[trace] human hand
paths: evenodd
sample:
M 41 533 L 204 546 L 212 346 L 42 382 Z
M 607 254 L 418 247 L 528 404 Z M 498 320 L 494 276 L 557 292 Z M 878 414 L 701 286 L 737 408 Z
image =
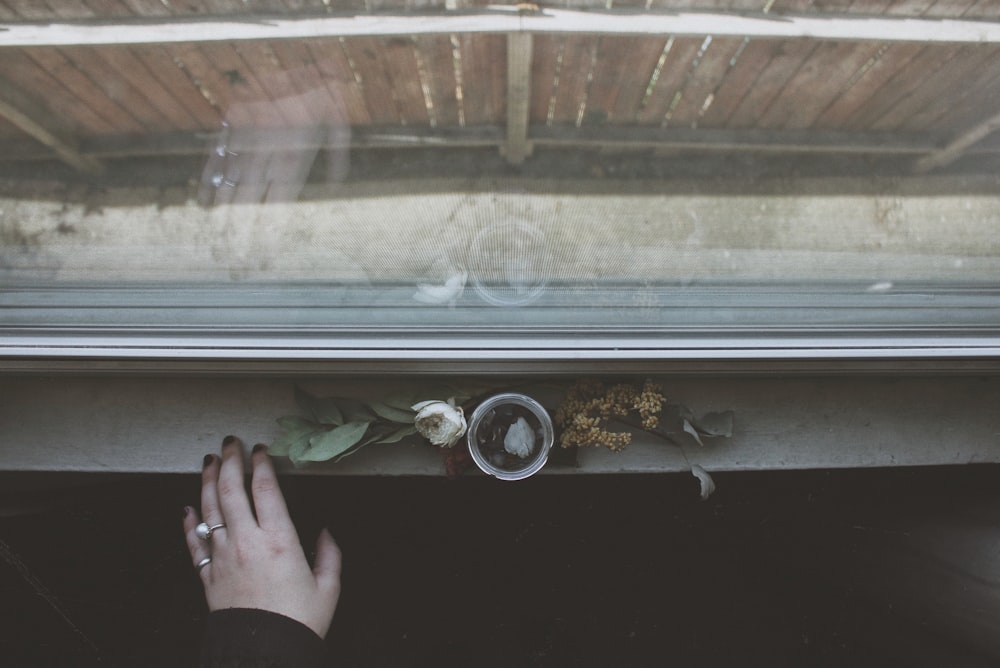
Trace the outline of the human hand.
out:
M 325 528 L 317 538 L 315 567 L 310 569 L 279 487 L 273 464 L 263 445 L 255 446 L 252 455 L 252 508 L 244 484 L 244 463 L 241 441 L 231 436 L 223 440 L 222 457 L 206 455 L 202 476 L 201 507 L 203 518 L 192 508 L 186 508 L 183 525 L 187 545 L 196 566 L 210 556 L 210 561 L 199 570 L 209 609 L 213 611 L 230 608 L 254 608 L 278 613 L 303 623 L 322 638 L 328 631 L 340 593 L 341 554 L 330 533 Z M 195 529 L 202 520 L 210 526 L 225 525 L 212 531 L 208 539 L 199 538 Z

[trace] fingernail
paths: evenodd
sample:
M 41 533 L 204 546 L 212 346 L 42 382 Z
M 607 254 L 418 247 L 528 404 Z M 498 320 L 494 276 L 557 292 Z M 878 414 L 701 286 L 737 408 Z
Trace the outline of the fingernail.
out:
M 209 454 L 204 457 L 203 463 L 203 467 L 207 468 L 209 466 L 215 461 L 214 455 L 210 454 Z
M 263 451 L 267 449 L 266 445 L 261 443 L 259 443 L 254 446 L 251 453 L 257 453 Z
M 189 516 L 193 509 L 189 506 L 185 506 L 183 509 L 183 516 L 185 519 Z
M 222 444 L 223 446 L 227 446 L 235 442 L 237 439 L 236 437 L 232 435 L 228 435 L 223 439 Z

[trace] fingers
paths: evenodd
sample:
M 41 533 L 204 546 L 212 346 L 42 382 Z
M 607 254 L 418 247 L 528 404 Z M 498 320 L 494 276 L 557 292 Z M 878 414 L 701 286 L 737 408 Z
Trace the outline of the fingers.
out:
M 329 531 L 324 528 L 320 533 L 317 539 L 315 564 L 313 572 L 318 585 L 329 592 L 339 593 L 340 580 L 342 567 L 342 557 L 341 552 Z
M 202 520 L 211 526 L 224 523 L 222 512 L 219 507 L 217 486 L 218 482 L 220 465 L 219 458 L 214 455 L 205 455 L 202 476 L 201 503 Z
M 218 505 L 227 527 L 228 532 L 238 531 L 242 528 L 257 527 L 244 485 L 244 465 L 242 443 L 237 437 L 228 436 L 223 440 L 222 455 L 222 462 L 218 472 L 218 480 L 216 486 Z
M 185 540 L 187 546 L 192 560 L 192 565 L 196 567 L 204 559 L 210 556 L 210 548 L 207 542 L 197 537 L 195 529 L 200 520 L 197 513 L 193 508 L 185 507 L 183 525 Z M 198 575 L 206 574 L 205 568 L 201 568 Z
M 258 523 L 262 528 L 272 530 L 282 530 L 293 529 L 293 525 L 283 496 L 280 489 L 272 459 L 267 453 L 267 447 L 259 443 L 253 448 L 252 459 L 253 470 L 252 475 L 251 490 Z

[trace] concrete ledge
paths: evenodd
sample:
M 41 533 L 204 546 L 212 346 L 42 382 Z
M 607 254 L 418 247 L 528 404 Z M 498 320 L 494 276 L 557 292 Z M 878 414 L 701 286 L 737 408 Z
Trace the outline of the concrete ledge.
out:
M 697 412 L 731 409 L 736 413 L 736 431 L 732 439 L 717 439 L 704 449 L 686 449 L 687 459 L 711 471 L 945 465 L 1000 463 L 1000 377 L 891 378 L 886 377 L 754 378 L 660 379 L 670 401 L 686 404 Z M 0 387 L 0 471 L 148 472 L 191 473 L 199 470 L 203 454 L 216 450 L 225 434 L 235 433 L 249 443 L 271 441 L 278 433 L 275 417 L 298 412 L 293 401 L 293 379 L 78 377 L 6 377 Z M 289 472 L 304 474 L 379 475 L 444 475 L 440 454 L 428 445 L 405 443 L 393 446 L 372 446 L 336 465 L 322 464 Z M 597 450 L 580 452 L 578 468 L 546 467 L 546 474 L 575 474 L 684 471 L 689 466 L 679 448 L 641 437 L 621 455 Z M 311 379 L 305 383 L 319 393 L 343 394 L 372 389 L 373 384 L 391 388 L 397 380 L 382 378 L 326 384 Z

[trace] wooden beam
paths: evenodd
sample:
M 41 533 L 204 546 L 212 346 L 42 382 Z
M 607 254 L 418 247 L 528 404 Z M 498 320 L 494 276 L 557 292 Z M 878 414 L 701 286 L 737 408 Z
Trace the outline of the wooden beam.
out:
M 98 174 L 103 171 L 103 165 L 95 157 L 83 155 L 79 150 L 76 140 L 68 133 L 60 128 L 60 123 L 44 106 L 6 82 L 0 83 L 0 115 L 19 129 L 50 149 L 62 161 L 83 173 Z
M 306 38 L 527 32 L 536 33 L 623 35 L 726 36 L 756 39 L 806 39 L 856 41 L 976 44 L 1000 43 L 1000 22 L 882 16 L 802 15 L 749 14 L 621 10 L 589 11 L 547 8 L 526 16 L 519 14 L 516 6 L 493 6 L 482 9 L 428 13 L 309 16 L 254 16 L 253 20 L 177 18 L 31 23 L 0 23 L 0 46 L 22 47 L 228 41 Z
M 954 139 L 945 146 L 922 158 L 915 163 L 914 169 L 915 173 L 926 173 L 934 169 L 948 165 L 966 154 L 969 149 L 993 133 L 1000 129 L 1000 113 L 971 128 Z
M 943 145 L 944 137 L 928 134 L 860 133 L 796 131 L 724 130 L 677 128 L 584 128 L 529 125 L 526 134 L 529 145 L 566 149 L 655 150 L 679 150 L 725 152 L 764 152 L 775 153 L 924 155 Z M 268 151 L 279 145 L 284 150 L 314 150 L 318 148 L 383 149 L 425 148 L 462 149 L 506 146 L 509 138 L 499 126 L 481 126 L 461 129 L 371 128 L 353 128 L 349 144 L 336 145 L 326 140 L 319 146 L 310 134 L 278 130 L 251 130 L 242 135 L 236 132 L 229 147 L 242 152 Z M 79 152 L 88 159 L 117 159 L 130 157 L 177 156 L 206 154 L 212 141 L 212 135 L 193 133 L 173 133 L 140 137 L 122 136 L 98 138 L 82 141 Z M 0 161 L 50 159 L 52 154 L 25 143 L 8 142 L 0 146 Z M 976 152 L 1000 152 L 1000 143 L 975 146 Z
M 510 33 L 507 39 L 507 131 L 506 142 L 501 150 L 508 163 L 515 165 L 520 164 L 532 153 L 532 146 L 528 139 L 528 129 L 530 109 L 531 77 L 533 38 L 530 33 Z

